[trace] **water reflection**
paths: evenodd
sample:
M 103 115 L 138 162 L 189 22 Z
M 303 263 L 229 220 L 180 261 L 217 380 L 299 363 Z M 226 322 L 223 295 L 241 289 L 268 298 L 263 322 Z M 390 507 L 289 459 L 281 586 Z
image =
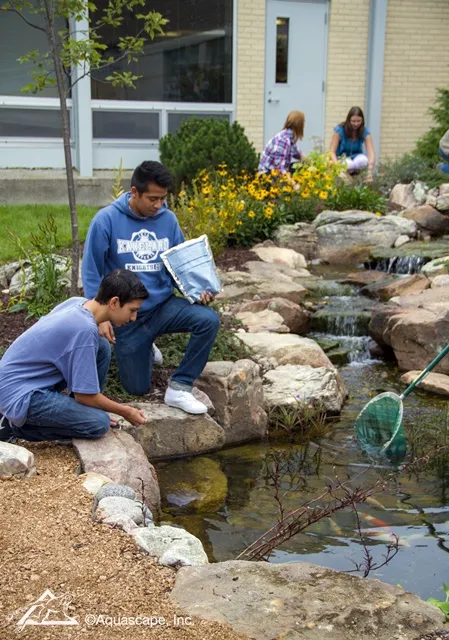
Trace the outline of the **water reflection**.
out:
M 340 372 L 350 392 L 350 397 L 339 420 L 326 437 L 314 442 L 260 442 L 218 452 L 208 457 L 218 463 L 220 470 L 227 478 L 227 493 L 221 505 L 213 512 L 188 515 L 179 511 L 169 517 L 201 539 L 211 561 L 221 561 L 233 558 L 279 521 L 280 501 L 287 512 L 320 495 L 328 482 L 351 481 L 355 487 L 387 480 L 395 470 L 397 462 L 384 458 L 373 464 L 369 455 L 361 449 L 354 436 L 355 419 L 363 406 L 376 394 L 388 390 L 400 393 L 403 389 L 397 369 L 382 364 L 360 367 L 345 366 Z M 446 563 L 449 544 L 449 456 L 441 452 L 425 467 L 410 468 L 386 484 L 385 489 L 372 500 L 358 506 L 367 544 L 376 559 L 385 552 L 385 545 L 394 533 L 400 537 L 400 553 L 391 563 L 370 576 L 395 584 L 399 583 L 423 597 L 439 597 L 442 582 L 447 579 Z M 360 562 L 362 550 L 356 531 L 355 515 L 350 509 L 343 509 L 321 520 L 286 542 L 271 554 L 270 562 L 307 561 L 348 571 L 353 568 L 352 561 Z M 427 455 L 433 448 L 449 443 L 446 400 L 417 390 L 404 401 L 404 428 L 408 449 L 404 462 Z M 396 451 L 399 459 L 403 451 Z

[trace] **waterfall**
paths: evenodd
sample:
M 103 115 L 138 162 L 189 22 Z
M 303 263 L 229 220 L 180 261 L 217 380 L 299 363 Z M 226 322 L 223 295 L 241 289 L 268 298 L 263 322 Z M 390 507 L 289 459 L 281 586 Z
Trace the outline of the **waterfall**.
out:
M 397 256 L 390 258 L 377 258 L 365 263 L 365 268 L 370 269 L 374 269 L 378 271 L 382 271 L 388 274 L 393 274 L 409 275 L 419 273 L 423 265 L 427 263 L 430 259 L 416 256 Z

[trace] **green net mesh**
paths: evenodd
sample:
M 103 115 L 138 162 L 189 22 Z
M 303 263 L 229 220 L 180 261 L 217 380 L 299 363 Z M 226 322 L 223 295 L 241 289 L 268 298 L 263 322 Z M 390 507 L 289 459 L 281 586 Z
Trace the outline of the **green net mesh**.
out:
M 386 456 L 391 459 L 400 460 L 406 455 L 406 445 L 403 424 L 403 408 L 400 396 L 391 392 L 386 392 L 375 397 L 363 408 L 356 420 L 355 427 L 355 433 L 361 447 L 372 457 Z

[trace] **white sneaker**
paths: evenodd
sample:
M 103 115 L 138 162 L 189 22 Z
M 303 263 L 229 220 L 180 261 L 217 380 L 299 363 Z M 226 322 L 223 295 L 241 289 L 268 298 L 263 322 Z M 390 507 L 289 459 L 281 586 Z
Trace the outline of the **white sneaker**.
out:
M 163 363 L 163 356 L 161 352 L 155 344 L 153 343 L 152 347 L 153 351 L 153 364 L 161 366 Z
M 171 387 L 168 387 L 165 394 L 164 402 L 169 406 L 182 409 L 184 411 L 191 414 L 202 414 L 207 413 L 207 406 L 195 398 L 191 392 L 175 389 Z

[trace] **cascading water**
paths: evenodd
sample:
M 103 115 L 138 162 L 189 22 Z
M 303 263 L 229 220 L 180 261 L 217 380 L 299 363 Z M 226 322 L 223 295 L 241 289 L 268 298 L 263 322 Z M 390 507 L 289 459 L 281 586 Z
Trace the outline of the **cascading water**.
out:
M 375 303 L 371 300 L 362 296 L 329 296 L 325 301 L 325 306 L 317 311 L 311 319 L 312 338 L 322 343 L 338 343 L 337 353 L 343 355 L 348 363 L 360 363 L 370 361 L 369 347 L 370 339 L 366 332 L 371 315 L 371 310 Z M 332 350 L 328 355 L 332 358 Z
M 389 274 L 411 275 L 420 272 L 422 266 L 428 262 L 430 258 L 426 258 L 415 256 L 396 256 L 391 258 L 377 258 L 365 264 L 366 268 L 385 272 Z

